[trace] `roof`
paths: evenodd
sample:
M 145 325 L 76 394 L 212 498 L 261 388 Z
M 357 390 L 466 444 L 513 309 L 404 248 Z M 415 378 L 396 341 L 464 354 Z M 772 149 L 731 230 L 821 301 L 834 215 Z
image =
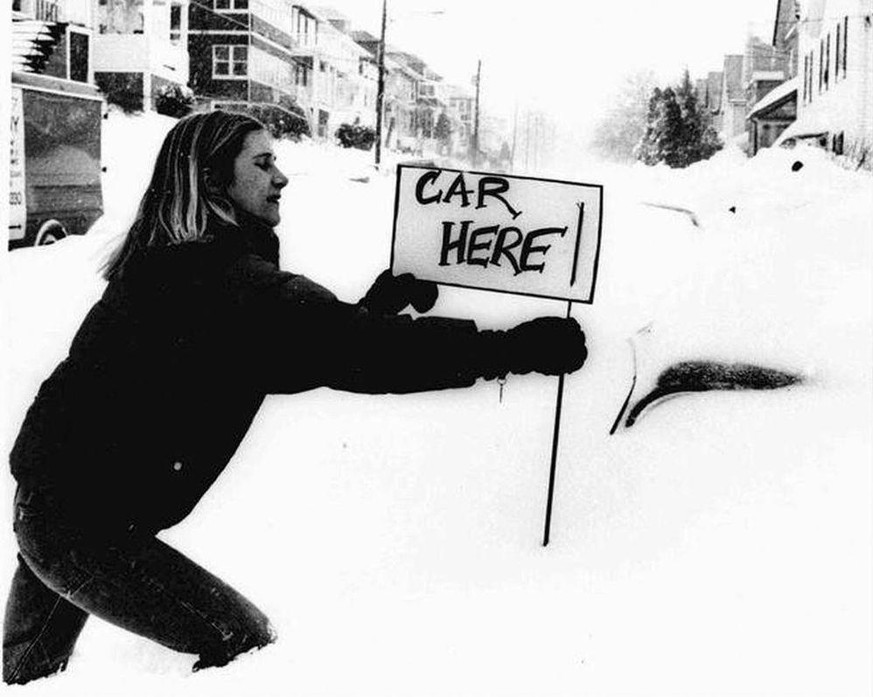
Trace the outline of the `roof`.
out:
M 379 42 L 379 38 L 373 35 L 369 32 L 365 30 L 353 30 L 348 34 L 356 41 Z
M 403 51 L 389 50 L 387 54 L 399 62 L 403 62 L 414 71 L 427 79 L 434 80 L 442 80 L 440 76 L 430 69 L 426 62 L 414 54 Z
M 329 21 L 335 19 L 344 20 L 348 20 L 348 16 L 340 12 L 331 6 L 323 5 L 309 5 L 308 8 Z
M 779 85 L 765 95 L 757 102 L 756 102 L 747 116 L 747 120 L 756 115 L 760 114 L 770 108 L 776 107 L 789 100 L 792 96 L 796 99 L 798 83 L 798 78 L 795 77 Z
M 404 63 L 393 59 L 390 54 L 386 54 L 385 59 L 385 65 L 389 72 L 399 72 L 404 74 L 413 81 L 421 81 L 423 76 Z

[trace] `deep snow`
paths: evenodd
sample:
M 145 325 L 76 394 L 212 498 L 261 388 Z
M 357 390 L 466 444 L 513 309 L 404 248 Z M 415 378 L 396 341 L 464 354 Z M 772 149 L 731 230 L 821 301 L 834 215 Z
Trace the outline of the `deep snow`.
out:
M 66 674 L 22 688 L 31 695 L 452 695 L 862 695 L 871 690 L 871 346 L 871 177 L 839 168 L 817 151 L 764 151 L 751 161 L 732 150 L 684 171 L 578 163 L 560 171 L 531 173 L 605 184 L 603 247 L 594 306 L 573 309 L 588 332 L 591 354 L 584 369 L 566 380 L 551 544 L 543 549 L 541 539 L 557 379 L 538 376 L 510 377 L 500 403 L 496 384 L 423 395 L 372 397 L 324 391 L 269 398 L 236 458 L 187 521 L 161 536 L 240 590 L 272 617 L 280 642 L 219 670 L 190 674 L 193 657 L 176 654 L 92 618 Z M 112 113 L 104 135 L 106 215 L 86 237 L 9 255 L 4 276 L 3 360 L 6 403 L 1 426 L 5 452 L 40 381 L 63 356 L 72 333 L 102 287 L 95 270 L 132 212 L 169 119 L 153 115 L 131 118 Z M 393 172 L 374 173 L 366 153 L 282 142 L 276 145 L 280 164 L 292 178 L 283 201 L 283 263 L 355 301 L 389 260 Z M 630 384 L 632 359 L 627 338 L 651 322 L 638 354 L 642 384 L 674 360 L 706 358 L 750 362 L 804 373 L 806 385 L 776 392 L 716 393 L 678 397 L 647 413 L 634 428 L 607 435 Z M 444 288 L 434 313 L 476 318 L 481 326 L 504 327 L 538 314 L 562 314 L 563 303 Z M 14 539 L 3 526 L 4 563 L 13 561 Z M 6 474 L 1 507 L 8 519 L 12 479 Z M 694 211 L 699 227 L 681 212 L 646 204 L 668 205 Z M 6 564 L 0 582 L 4 597 L 11 571 Z

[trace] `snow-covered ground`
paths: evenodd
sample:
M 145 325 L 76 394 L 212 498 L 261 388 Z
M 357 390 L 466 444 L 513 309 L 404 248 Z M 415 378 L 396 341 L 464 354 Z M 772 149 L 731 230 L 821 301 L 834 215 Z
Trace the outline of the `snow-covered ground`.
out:
M 269 398 L 236 458 L 188 520 L 161 536 L 240 590 L 272 617 L 279 643 L 218 670 L 190 674 L 193 657 L 179 655 L 97 620 L 89 620 L 67 673 L 20 688 L 33 695 L 340 695 L 349 697 L 611 695 L 867 695 L 871 689 L 871 469 L 873 437 L 871 178 L 837 167 L 817 151 L 764 151 L 751 161 L 731 150 L 686 170 L 605 167 L 581 161 L 567 171 L 543 173 L 605 184 L 603 243 L 595 304 L 573 310 L 588 332 L 591 357 L 583 370 L 566 379 L 551 544 L 541 545 L 557 379 L 538 376 L 510 377 L 500 403 L 496 384 L 423 395 L 371 397 L 324 391 Z M 5 453 L 40 382 L 66 351 L 71 334 L 103 287 L 95 270 L 130 217 L 169 119 L 112 115 L 105 128 L 105 216 L 88 236 L 9 255 L 4 281 L 3 369 L 6 407 L 0 426 Z M 366 153 L 282 142 L 276 152 L 291 181 L 283 200 L 283 263 L 355 301 L 388 263 L 394 190 L 392 172 L 374 173 Z M 677 359 L 706 359 L 751 362 L 804 374 L 803 386 L 770 392 L 716 392 L 679 397 L 651 411 L 632 428 L 607 435 L 631 383 L 630 335 L 651 322 L 651 330 L 639 341 L 641 382 Z M 562 314 L 562 303 L 445 288 L 433 313 L 471 317 L 486 327 L 505 327 L 538 314 Z M 13 559 L 14 539 L 6 526 L 0 532 L 6 563 Z M 7 473 L 1 507 L 7 520 L 12 480 Z M 0 589 L 4 597 L 11 572 L 4 569 Z

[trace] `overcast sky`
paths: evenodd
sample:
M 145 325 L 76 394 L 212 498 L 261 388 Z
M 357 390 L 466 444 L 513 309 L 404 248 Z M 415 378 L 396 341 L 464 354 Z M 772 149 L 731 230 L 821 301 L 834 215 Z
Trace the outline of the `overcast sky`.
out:
M 677 79 L 686 65 L 694 76 L 703 76 L 708 70 L 719 70 L 725 53 L 741 53 L 749 30 L 769 40 L 772 36 L 777 0 L 731 0 L 727 3 L 702 0 L 599 0 L 539 0 L 527 3 L 489 0 L 388 0 L 388 44 L 416 53 L 452 82 L 468 84 L 480 57 L 482 61 L 482 104 L 495 110 L 510 110 L 515 103 L 541 106 L 562 121 L 589 120 L 601 107 L 624 75 L 649 67 L 664 79 Z M 322 3 L 345 13 L 354 26 L 378 35 L 382 0 L 326 0 Z

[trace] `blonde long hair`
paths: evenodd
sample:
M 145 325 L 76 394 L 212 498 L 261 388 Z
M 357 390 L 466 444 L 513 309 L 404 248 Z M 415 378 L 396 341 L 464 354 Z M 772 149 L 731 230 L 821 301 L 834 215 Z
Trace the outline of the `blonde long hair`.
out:
M 266 129 L 263 123 L 246 114 L 216 110 L 184 117 L 167 133 L 157 158 L 149 185 L 139 205 L 136 217 L 123 241 L 111 255 L 102 272 L 107 281 L 123 274 L 128 263 L 141 251 L 150 247 L 165 246 L 203 239 L 210 225 L 215 219 L 236 225 L 234 208 L 226 193 L 232 181 L 234 160 L 242 149 L 244 140 L 249 133 Z

